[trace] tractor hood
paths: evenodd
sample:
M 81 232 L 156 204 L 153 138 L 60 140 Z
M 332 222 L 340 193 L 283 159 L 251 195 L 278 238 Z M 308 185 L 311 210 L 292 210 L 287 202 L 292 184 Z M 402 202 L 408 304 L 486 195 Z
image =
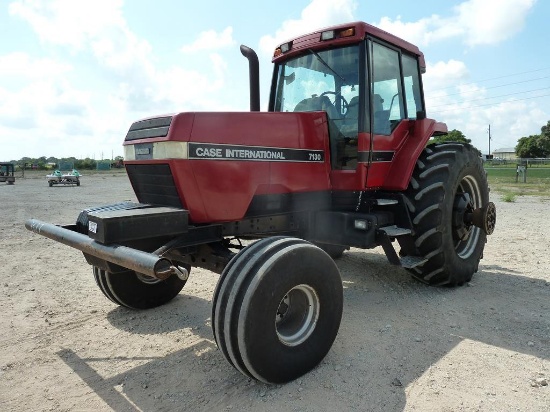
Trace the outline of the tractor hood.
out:
M 241 220 L 250 210 L 251 204 L 259 198 L 268 198 L 265 208 L 276 208 L 282 197 L 294 196 L 298 193 L 329 192 L 330 158 L 327 119 L 325 112 L 297 113 L 248 112 L 190 112 L 145 119 L 135 122 L 127 133 L 124 144 L 125 164 L 131 183 L 140 202 L 185 208 L 189 210 L 190 221 L 197 223 Z

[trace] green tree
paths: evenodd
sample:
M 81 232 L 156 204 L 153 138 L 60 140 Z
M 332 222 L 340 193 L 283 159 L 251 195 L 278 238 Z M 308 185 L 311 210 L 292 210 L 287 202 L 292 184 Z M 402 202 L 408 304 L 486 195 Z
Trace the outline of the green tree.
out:
M 543 134 L 539 135 L 532 135 L 527 137 L 523 137 L 518 140 L 518 144 L 515 148 L 516 155 L 520 158 L 545 158 L 550 156 L 550 133 L 545 135 L 545 131 L 550 132 L 547 125 L 542 128 Z
M 532 135 L 520 138 L 516 147 L 515 148 L 516 155 L 521 158 L 546 158 L 550 157 L 550 121 L 548 121 L 546 125 L 542 126 L 540 135 Z
M 471 139 L 466 138 L 466 136 L 460 131 L 456 129 L 454 129 L 450 131 L 445 135 L 435 136 L 430 140 L 430 143 L 434 142 L 435 143 L 456 142 L 465 143 L 471 144 Z
M 455 142 L 471 144 L 471 139 L 466 138 L 466 137 L 460 130 L 454 129 L 450 131 L 445 135 L 435 136 L 430 139 L 428 143 L 438 143 L 438 144 L 450 142 Z M 481 157 L 481 151 L 475 147 L 474 148 L 478 153 Z

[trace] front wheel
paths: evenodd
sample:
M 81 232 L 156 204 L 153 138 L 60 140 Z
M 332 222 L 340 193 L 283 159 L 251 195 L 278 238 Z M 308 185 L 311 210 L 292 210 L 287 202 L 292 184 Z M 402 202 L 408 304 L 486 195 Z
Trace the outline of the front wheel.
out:
M 425 264 L 409 270 L 414 277 L 431 285 L 460 285 L 471 280 L 478 267 L 486 241 L 486 234 L 468 218 L 473 212 L 487 206 L 489 202 L 489 190 L 485 172 L 476 150 L 470 145 L 454 143 L 428 145 L 418 160 L 406 193 L 406 200 L 413 223 L 413 235 L 415 250 L 401 249 L 401 255 L 419 255 L 426 260 Z
M 240 251 L 225 268 L 216 287 L 213 300 L 212 321 L 214 336 L 218 346 L 225 357 L 233 366 L 247 376 L 266 383 L 283 383 L 297 378 L 315 367 L 329 351 L 337 334 L 341 320 L 343 304 L 343 289 L 339 271 L 332 259 L 323 251 L 309 242 L 300 239 L 287 237 L 274 237 L 261 240 Z
M 114 274 L 94 266 L 93 270 L 95 281 L 104 295 L 113 302 L 118 305 L 133 309 L 150 309 L 164 304 L 172 300 L 183 288 L 186 282 L 177 276 L 173 275 L 164 280 L 154 278 L 128 270 L 124 272 Z

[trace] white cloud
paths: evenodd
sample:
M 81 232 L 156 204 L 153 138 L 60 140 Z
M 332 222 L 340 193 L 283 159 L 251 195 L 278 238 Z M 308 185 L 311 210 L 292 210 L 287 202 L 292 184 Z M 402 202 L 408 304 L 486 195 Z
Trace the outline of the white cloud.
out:
M 427 62 L 426 68 L 426 72 L 423 76 L 423 80 L 425 92 L 427 94 L 433 93 L 437 95 L 441 94 L 442 89 L 447 89 L 458 84 L 467 78 L 469 74 L 468 70 L 464 62 L 452 59 L 446 62 L 440 61 L 434 64 Z
M 16 52 L 1 56 L 0 57 L 0 76 L 22 76 L 31 79 L 47 78 L 53 76 L 61 77 L 69 73 L 74 68 L 69 64 L 60 62 L 52 59 L 44 58 L 34 59 L 26 53 L 20 52 Z
M 500 148 L 515 147 L 519 138 L 532 134 L 540 129 L 541 125 L 546 123 L 549 113 L 545 113 L 534 103 L 528 103 L 521 101 L 505 101 L 493 106 L 461 109 L 460 106 L 455 107 L 456 113 L 446 112 L 442 118 L 448 124 L 451 129 L 455 128 L 461 130 L 468 138 L 472 139 L 472 143 L 486 154 L 489 148 L 488 127 L 491 126 L 491 151 Z M 467 107 L 472 105 L 463 104 Z
M 415 22 L 403 22 L 401 16 L 399 16 L 394 20 L 388 17 L 382 17 L 378 23 L 374 23 L 374 25 L 381 29 L 404 39 L 416 45 L 426 45 L 431 43 L 436 34 L 435 29 L 440 26 L 442 20 L 440 16 L 436 15 L 425 18 L 423 18 Z M 446 37 L 452 34 L 449 33 L 445 33 Z M 442 36 L 438 38 L 441 40 L 444 36 Z
M 51 0 L 47 1 L 15 0 L 9 6 L 9 11 L 11 15 L 19 16 L 30 24 L 43 42 L 61 45 L 71 46 L 72 48 L 79 49 L 85 46 L 86 41 L 102 33 L 105 27 L 124 25 L 121 11 L 123 0 L 95 0 L 91 2 L 85 2 L 70 0 Z
M 299 19 L 287 20 L 283 22 L 280 28 L 276 31 L 275 35 L 269 35 L 263 36 L 260 40 L 260 48 L 265 55 L 271 56 L 273 51 L 278 44 L 284 41 L 295 37 L 318 29 L 327 26 L 348 22 L 354 20 L 354 12 L 357 6 L 356 0 L 312 0 L 310 4 L 304 8 Z
M 42 51 L 46 55 L 53 50 L 57 60 L 49 57 L 36 58 L 23 53 L 14 53 L 0 57 L 0 75 L 13 77 L 13 81 L 5 82 L 4 90 L 0 86 L 0 134 L 21 142 L 13 152 L 19 152 L 25 146 L 25 155 L 85 156 L 87 150 L 110 152 L 113 147 L 121 151 L 121 141 L 132 121 L 153 114 L 190 110 L 234 110 L 238 103 L 215 97 L 216 93 L 223 89 L 226 83 L 227 64 L 219 54 L 211 54 L 208 70 L 186 70 L 178 66 L 160 67 L 156 62 L 151 45 L 132 32 L 122 14 L 122 0 L 101 0 L 86 4 L 72 0 L 54 0 L 46 2 L 27 0 L 15 0 L 8 7 L 11 15 L 27 22 L 42 43 L 48 45 Z M 207 36 L 200 39 L 214 42 L 217 47 L 233 44 L 232 28 L 228 27 L 212 39 Z M 93 144 L 75 145 L 74 142 L 93 142 Z M 62 142 L 50 147 L 47 142 Z M 4 151 L 4 156 L 11 156 Z
M 214 30 L 210 30 L 201 32 L 196 40 L 191 44 L 182 46 L 181 51 L 185 53 L 189 53 L 204 50 L 215 50 L 234 45 L 236 43 L 232 36 L 233 28 L 230 26 L 218 33 Z
M 472 47 L 478 45 L 497 44 L 517 34 L 524 26 L 526 17 L 533 7 L 537 0 L 468 0 L 460 4 L 453 9 L 454 15 L 447 17 L 435 15 L 412 22 L 403 22 L 400 15 L 394 20 L 388 17 L 383 17 L 378 23 L 374 23 L 377 27 L 396 35 L 414 44 L 422 46 L 451 38 L 461 38 L 465 44 Z
M 455 26 L 457 32 L 462 28 L 462 33 L 465 37 L 465 41 L 468 45 L 472 46 L 484 44 L 495 44 L 505 40 L 513 36 L 522 29 L 525 23 L 525 18 L 536 2 L 536 0 L 469 0 L 457 6 L 455 10 L 457 14 L 456 18 L 451 20 L 450 24 Z
M 466 137 L 471 139 L 474 145 L 485 153 L 488 151 L 488 135 L 487 130 L 490 123 L 493 139 L 490 150 L 506 147 L 514 147 L 520 137 L 535 133 L 550 118 L 550 113 L 543 111 L 536 102 L 524 101 L 516 101 L 512 98 L 501 102 L 491 99 L 486 89 L 474 83 L 460 84 L 451 78 L 446 88 L 436 89 L 432 92 L 428 90 L 426 94 L 426 103 L 428 115 L 438 120 L 447 123 L 449 129 L 457 129 L 462 131 Z M 441 85 L 444 83 L 433 83 Z

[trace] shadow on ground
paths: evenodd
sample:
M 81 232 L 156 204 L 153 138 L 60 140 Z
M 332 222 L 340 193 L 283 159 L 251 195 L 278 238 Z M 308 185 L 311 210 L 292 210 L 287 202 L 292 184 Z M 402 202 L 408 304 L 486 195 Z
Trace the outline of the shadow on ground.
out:
M 199 340 L 190 346 L 161 357 L 141 360 L 141 365 L 109 378 L 103 378 L 89 365 L 98 359 L 82 358 L 71 348 L 62 349 L 57 355 L 99 396 L 114 410 L 247 410 L 371 410 L 402 411 L 406 403 L 405 389 L 466 338 L 542 359 L 550 359 L 550 304 L 548 300 L 550 286 L 547 282 L 531 279 L 500 266 L 483 266 L 470 285 L 459 288 L 431 288 L 413 280 L 403 269 L 391 266 L 380 254 L 350 251 L 338 262 L 344 282 L 345 308 L 339 335 L 330 353 L 318 367 L 298 380 L 287 384 L 270 386 L 250 381 L 231 367 L 216 348 L 209 326 L 211 305 L 208 301 L 183 295 L 151 315 L 145 315 L 119 308 L 109 312 L 109 320 L 114 327 L 130 332 L 152 334 L 188 327 L 198 328 Z M 193 308 L 193 316 L 182 315 L 178 322 L 164 323 L 160 319 L 170 313 L 183 313 L 190 304 Z

